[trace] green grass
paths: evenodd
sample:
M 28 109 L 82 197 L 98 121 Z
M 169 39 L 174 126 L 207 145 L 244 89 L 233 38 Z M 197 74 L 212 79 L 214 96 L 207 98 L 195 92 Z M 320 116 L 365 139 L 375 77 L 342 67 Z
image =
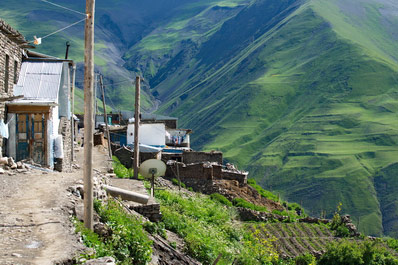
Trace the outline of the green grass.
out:
M 95 203 L 96 209 L 101 219 L 112 232 L 109 237 L 103 238 L 92 231 L 83 227 L 83 223 L 75 220 L 76 231 L 81 233 L 85 245 L 93 249 L 95 253 L 91 254 L 87 253 L 82 255 L 87 259 L 92 259 L 106 256 L 110 256 L 115 258 L 118 264 L 146 264 L 151 260 L 152 252 L 152 241 L 148 239 L 148 236 L 143 227 L 143 221 L 135 216 L 132 216 L 126 213 L 122 207 L 115 201 L 111 199 L 105 204 Z
M 260 238 L 256 232 L 252 232 L 248 227 L 242 226 L 235 222 L 236 214 L 233 208 L 227 207 L 222 203 L 217 200 L 213 200 L 208 197 L 199 194 L 187 196 L 167 190 L 159 190 L 155 195 L 157 200 L 161 204 L 162 220 L 166 228 L 176 233 L 185 240 L 187 254 L 206 264 L 213 264 L 214 260 L 221 254 L 221 258 L 218 264 L 231 264 L 236 258 L 239 264 L 268 264 L 272 260 L 278 260 L 278 256 L 274 251 L 273 246 L 267 241 L 260 240 Z M 265 263 L 262 261 L 269 261 Z

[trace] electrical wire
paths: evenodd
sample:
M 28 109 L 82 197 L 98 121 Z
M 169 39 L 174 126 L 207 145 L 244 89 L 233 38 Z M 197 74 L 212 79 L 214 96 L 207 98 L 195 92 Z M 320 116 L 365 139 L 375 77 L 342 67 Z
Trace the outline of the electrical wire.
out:
M 87 16 L 87 14 L 71 9 L 61 5 L 50 2 L 46 0 L 39 0 L 41 1 L 52 5 L 69 11 L 79 14 L 84 16 L 85 18 L 71 24 L 67 26 L 55 31 L 40 38 L 41 39 L 47 38 L 48 37 L 65 30 L 77 24 L 86 20 Z M 34 41 L 31 41 L 27 43 L 34 43 Z M 37 44 L 36 42 L 35 44 Z
M 46 35 L 40 38 L 42 39 L 46 38 L 57 33 L 62 31 L 75 25 L 86 20 L 86 18 L 83 19 L 78 21 L 65 27 L 60 29 L 56 31 Z
M 86 14 L 72 9 L 62 6 L 58 4 L 53 3 L 46 0 L 40 0 L 40 1 L 53 5 L 57 7 L 62 8 L 66 10 L 80 14 L 86 16 Z

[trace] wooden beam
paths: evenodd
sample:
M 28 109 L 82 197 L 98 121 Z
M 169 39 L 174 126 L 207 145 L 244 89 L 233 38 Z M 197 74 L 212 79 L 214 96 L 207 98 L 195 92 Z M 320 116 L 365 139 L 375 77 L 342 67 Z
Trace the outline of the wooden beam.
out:
M 18 114 L 24 113 L 28 114 L 33 113 L 49 113 L 50 111 L 50 106 L 45 106 L 19 105 L 8 105 L 8 112 L 11 113 L 20 113 Z
M 0 98 L 0 102 L 13 101 L 11 100 L 21 99 L 25 97 L 22 95 L 17 95 L 19 96 L 15 96 Z

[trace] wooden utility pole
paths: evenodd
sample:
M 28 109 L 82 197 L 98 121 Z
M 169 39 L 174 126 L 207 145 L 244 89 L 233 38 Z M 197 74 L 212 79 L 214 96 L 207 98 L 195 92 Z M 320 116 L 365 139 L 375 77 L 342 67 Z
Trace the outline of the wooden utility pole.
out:
M 103 109 L 104 115 L 104 119 L 106 127 L 107 136 L 108 146 L 109 155 L 110 159 L 112 159 L 112 155 L 111 144 L 109 128 L 108 123 L 106 108 L 105 97 L 104 93 L 103 78 L 101 74 L 100 77 L 100 86 L 102 94 Z
M 140 114 L 140 77 L 138 76 L 136 77 L 135 92 L 135 110 L 134 131 L 134 179 L 138 179 L 139 158 L 139 134 Z
M 95 0 L 86 0 L 86 14 L 87 16 L 85 26 L 85 50 L 84 61 L 85 65 L 84 78 L 84 149 L 84 223 L 85 227 L 92 230 L 93 228 L 93 181 L 92 177 L 93 173 L 93 118 L 93 98 L 94 76 L 94 22 Z
M 72 161 L 75 161 L 74 150 L 74 146 L 75 130 L 74 111 L 74 96 L 75 84 L 76 66 L 77 65 L 73 64 L 72 69 L 72 76 L 71 95 L 71 112 L 72 116 L 71 121 L 71 138 L 72 143 L 71 154 Z

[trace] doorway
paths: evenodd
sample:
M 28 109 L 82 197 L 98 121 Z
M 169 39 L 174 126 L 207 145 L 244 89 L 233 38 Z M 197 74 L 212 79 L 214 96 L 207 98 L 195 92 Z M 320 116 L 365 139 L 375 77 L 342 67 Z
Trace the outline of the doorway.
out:
M 36 163 L 43 165 L 47 164 L 46 163 L 46 150 L 45 146 L 46 138 L 46 124 L 45 120 L 46 115 L 43 113 L 36 113 L 32 114 L 16 114 L 16 135 L 17 149 L 16 155 L 17 161 L 28 159 L 32 159 Z

